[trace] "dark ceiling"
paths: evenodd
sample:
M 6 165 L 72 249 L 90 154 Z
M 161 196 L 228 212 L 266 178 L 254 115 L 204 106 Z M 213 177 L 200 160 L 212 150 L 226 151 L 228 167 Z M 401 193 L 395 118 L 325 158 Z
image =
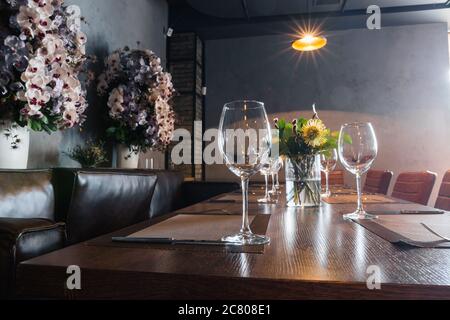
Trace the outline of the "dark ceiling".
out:
M 304 14 L 306 13 L 341 12 L 366 9 L 369 5 L 376 4 L 383 8 L 389 8 L 402 7 L 405 9 L 416 6 L 432 6 L 445 4 L 448 0 L 382 0 L 378 1 L 370 0 L 185 0 L 186 3 L 196 10 L 204 14 L 221 18 L 244 18 L 265 17 L 285 15 Z
M 262 34 L 284 32 L 286 31 L 286 24 L 293 21 L 300 22 L 307 20 L 324 24 L 326 29 L 337 29 L 365 27 L 366 11 L 368 6 L 374 4 L 381 8 L 385 25 L 391 25 L 436 22 L 447 22 L 450 18 L 450 0 L 168 0 L 170 7 L 170 25 L 177 31 L 194 31 L 207 39 L 229 37 L 250 36 Z

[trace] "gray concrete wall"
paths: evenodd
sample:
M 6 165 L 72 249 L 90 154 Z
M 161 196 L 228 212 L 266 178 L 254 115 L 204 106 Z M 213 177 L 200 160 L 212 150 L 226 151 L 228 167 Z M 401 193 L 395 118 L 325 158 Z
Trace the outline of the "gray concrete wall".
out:
M 83 30 L 88 36 L 87 50 L 89 54 L 97 54 L 100 63 L 93 68 L 100 71 L 102 61 L 105 56 L 112 51 L 127 45 L 133 48 L 137 47 L 137 41 L 141 42 L 140 48 L 147 48 L 152 50 L 160 56 L 165 64 L 166 50 L 166 40 L 163 30 L 167 28 L 168 8 L 166 0 L 134 0 L 130 1 L 116 0 L 68 0 L 67 3 L 79 5 L 88 24 L 83 26 Z M 89 97 L 89 104 L 88 119 L 82 131 L 76 128 L 63 132 L 59 132 L 51 135 L 32 133 L 31 140 L 29 162 L 29 168 L 46 168 L 54 166 L 72 166 L 77 165 L 65 156 L 63 152 L 83 142 L 86 138 L 100 136 L 104 131 L 102 118 L 107 112 L 105 101 L 97 98 L 94 90 L 90 90 Z
M 217 127 L 222 107 L 225 102 L 243 98 L 264 101 L 271 117 L 282 115 L 289 119 L 300 115 L 311 116 L 310 107 L 316 102 L 321 116 L 332 129 L 338 130 L 342 123 L 356 121 L 370 121 L 374 123 L 379 140 L 380 152 L 374 168 L 392 170 L 397 174 L 403 171 L 429 170 L 439 173 L 438 185 L 445 171 L 450 169 L 450 77 L 447 23 L 384 27 L 379 31 L 370 31 L 366 29 L 356 29 L 327 33 L 329 45 L 323 50 L 316 53 L 313 60 L 310 55 L 303 55 L 290 49 L 291 38 L 283 35 L 206 41 L 206 75 L 208 90 L 206 101 L 206 124 L 208 128 Z M 207 180 L 235 179 L 223 166 L 207 167 Z M 433 205 L 437 190 L 436 186 L 431 203 Z

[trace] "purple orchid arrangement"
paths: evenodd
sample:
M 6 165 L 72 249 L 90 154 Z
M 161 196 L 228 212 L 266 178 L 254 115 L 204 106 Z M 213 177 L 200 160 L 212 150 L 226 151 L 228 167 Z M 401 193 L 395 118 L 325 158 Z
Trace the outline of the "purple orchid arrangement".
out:
M 8 120 L 23 127 L 27 126 L 35 131 L 45 131 L 50 133 L 59 129 L 65 129 L 80 125 L 85 121 L 85 111 L 88 106 L 86 99 L 85 82 L 80 80 L 82 73 L 87 72 L 86 80 L 92 78 L 91 74 L 86 71 L 86 61 L 90 58 L 86 54 L 87 37 L 81 30 L 82 17 L 79 6 L 66 6 L 63 0 L 0 0 L 0 5 L 3 12 L 7 12 L 10 18 L 8 27 L 2 26 L 0 37 L 0 119 Z
M 175 124 L 175 115 L 170 103 L 175 91 L 170 74 L 163 71 L 160 58 L 150 50 L 131 50 L 127 47 L 116 51 L 105 59 L 105 72 L 99 76 L 97 90 L 100 95 L 108 95 L 108 106 L 111 125 L 107 132 L 112 137 L 119 143 L 127 145 L 131 151 L 136 153 L 150 149 L 163 150 L 171 143 Z

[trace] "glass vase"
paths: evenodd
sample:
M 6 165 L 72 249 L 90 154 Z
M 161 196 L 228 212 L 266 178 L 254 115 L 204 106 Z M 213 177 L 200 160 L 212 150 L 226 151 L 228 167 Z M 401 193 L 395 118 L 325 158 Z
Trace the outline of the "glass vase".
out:
M 286 158 L 285 170 L 286 172 L 286 202 L 288 207 L 317 207 L 321 205 L 321 180 L 320 157 L 315 155 L 309 156 L 300 156 L 293 158 Z

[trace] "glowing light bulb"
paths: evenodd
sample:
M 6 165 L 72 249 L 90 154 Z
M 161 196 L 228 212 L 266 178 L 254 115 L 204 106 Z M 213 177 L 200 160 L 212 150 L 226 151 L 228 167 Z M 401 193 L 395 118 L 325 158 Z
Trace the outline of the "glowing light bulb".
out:
M 321 36 L 316 36 L 312 34 L 305 34 L 300 38 L 293 42 L 292 45 L 293 49 L 297 50 L 298 51 L 312 51 L 320 49 L 326 46 L 327 44 L 327 40 L 325 37 Z

